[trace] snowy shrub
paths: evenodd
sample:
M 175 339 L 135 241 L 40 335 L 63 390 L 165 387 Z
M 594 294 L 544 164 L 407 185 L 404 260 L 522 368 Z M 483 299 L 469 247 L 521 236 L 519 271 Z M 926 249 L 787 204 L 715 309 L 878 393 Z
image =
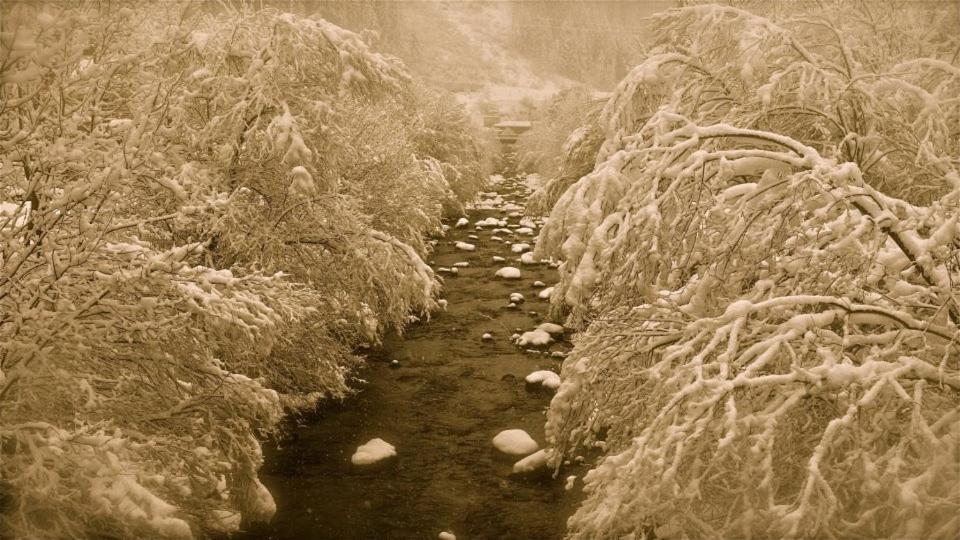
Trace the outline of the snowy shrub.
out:
M 178 3 L 136 4 L 137 10 L 111 4 L 77 2 L 68 4 L 6 3 L 0 11 L 0 243 L 0 537 L 192 537 L 233 530 L 243 521 L 270 519 L 276 507 L 256 475 L 262 460 L 258 438 L 276 429 L 285 407 L 311 407 L 319 398 L 343 396 L 356 345 L 377 342 L 384 331 L 401 329 L 408 313 L 434 310 L 437 281 L 423 259 L 423 235 L 436 230 L 450 189 L 436 158 L 411 154 L 413 134 L 390 155 L 378 156 L 363 146 L 363 134 L 344 119 L 359 108 L 371 111 L 367 119 L 388 118 L 385 132 L 405 124 L 394 112 L 412 84 L 398 61 L 370 51 L 359 36 L 318 19 L 222 6 L 205 15 Z M 368 201 L 353 188 L 396 198 L 382 207 Z M 347 166 L 356 160 L 375 165 L 369 178 Z M 399 211 L 406 222 L 388 220 Z
M 442 164 L 445 177 L 455 197 L 450 203 L 455 208 L 447 208 L 448 213 L 458 215 L 463 213 L 461 202 L 474 200 L 494 169 L 494 156 L 499 153 L 498 142 L 491 130 L 477 128 L 470 123 L 463 107 L 452 95 L 430 91 L 425 88 L 417 88 L 417 101 L 418 120 L 412 139 L 418 155 L 433 158 Z
M 655 19 L 662 44 L 619 85 L 601 115 L 606 137 L 594 168 L 561 196 L 541 233 L 534 256 L 564 259 L 552 302 L 581 333 L 562 370 L 563 381 L 548 414 L 547 434 L 554 466 L 592 447 L 604 454 L 585 478 L 586 500 L 568 523 L 573 538 L 658 537 L 849 537 L 954 538 L 960 531 L 960 363 L 960 150 L 955 130 L 960 116 L 960 72 L 951 63 L 948 35 L 936 32 L 957 26 L 956 10 L 873 9 L 825 7 L 822 12 L 772 21 L 732 7 L 697 6 L 664 12 Z M 920 21 L 929 22 L 918 60 L 897 47 Z
M 537 173 L 545 179 L 544 184 L 532 193 L 526 206 L 527 213 L 531 215 L 545 215 L 567 188 L 585 174 L 591 171 L 595 163 L 596 154 L 603 141 L 603 135 L 598 119 L 604 101 L 581 88 L 573 88 L 557 93 L 538 113 L 539 122 L 530 130 L 519 137 L 517 144 L 518 153 L 521 157 L 521 168 Z

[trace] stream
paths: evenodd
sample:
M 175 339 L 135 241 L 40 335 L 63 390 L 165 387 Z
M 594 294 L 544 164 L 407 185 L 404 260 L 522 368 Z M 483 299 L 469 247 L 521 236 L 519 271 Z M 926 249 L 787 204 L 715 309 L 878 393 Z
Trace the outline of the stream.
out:
M 301 539 L 435 539 L 444 531 L 455 534 L 459 540 L 488 539 L 542 540 L 563 538 L 566 519 L 576 507 L 579 490 L 565 491 L 563 478 L 553 479 L 546 473 L 522 476 L 511 475 L 512 464 L 521 457 L 500 454 L 490 440 L 501 430 L 517 428 L 527 431 L 542 447 L 544 414 L 553 392 L 524 384 L 525 375 L 544 368 L 558 372 L 562 359 L 548 353 L 571 348 L 564 340 L 538 351 L 526 351 L 511 342 L 511 334 L 531 330 L 546 320 L 549 302 L 538 297 L 534 281 L 556 282 L 556 270 L 545 264 L 522 265 L 510 242 L 532 243 L 537 234 L 493 232 L 491 226 L 478 231 L 473 224 L 488 217 L 509 220 L 508 228 L 517 229 L 529 189 L 518 179 L 507 179 L 491 187 L 477 208 L 468 211 L 469 225 L 457 228 L 451 220 L 446 236 L 439 238 L 430 262 L 435 270 L 466 262 L 455 275 L 442 271 L 447 309 L 409 327 L 404 336 L 388 338 L 357 375 L 364 380 L 357 393 L 338 403 L 330 403 L 282 440 L 265 443 L 265 463 L 259 476 L 274 496 L 278 510 L 270 525 L 258 525 L 236 536 L 243 538 Z M 349 459 L 358 446 L 377 436 L 396 446 L 397 457 L 366 467 L 354 467 Z M 522 278 L 507 280 L 493 275 L 502 266 L 521 268 Z M 509 295 L 519 291 L 526 299 L 511 309 Z M 463 251 L 454 246 L 458 240 L 476 245 L 476 251 Z M 493 255 L 507 259 L 496 263 Z

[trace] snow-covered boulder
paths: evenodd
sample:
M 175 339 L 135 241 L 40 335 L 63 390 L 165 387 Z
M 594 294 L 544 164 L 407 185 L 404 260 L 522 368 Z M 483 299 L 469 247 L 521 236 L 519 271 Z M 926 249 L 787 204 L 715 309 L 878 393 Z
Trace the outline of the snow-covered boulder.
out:
M 560 386 L 561 382 L 560 376 L 555 372 L 547 370 L 540 370 L 528 374 L 525 378 L 526 383 L 533 385 L 539 384 L 548 389 L 555 390 Z
M 515 474 L 524 474 L 534 472 L 544 468 L 547 464 L 547 452 L 545 449 L 541 449 L 518 461 L 514 465 L 512 471 Z
M 394 446 L 379 438 L 375 438 L 358 447 L 356 451 L 351 457 L 351 464 L 359 466 L 370 465 L 391 457 L 396 456 L 396 450 Z
M 496 271 L 495 276 L 505 279 L 520 279 L 522 275 L 520 269 L 513 267 L 503 267 Z
M 540 263 L 534 257 L 533 253 L 528 251 L 522 254 L 520 258 L 520 263 L 527 265 L 534 265 Z
M 553 338 L 550 333 L 540 329 L 536 329 L 532 331 L 524 332 L 516 341 L 519 346 L 523 347 L 532 346 L 536 347 L 548 345 L 553 342 Z
M 557 324 L 546 322 L 538 325 L 537 329 L 545 331 L 551 334 L 563 334 L 564 330 L 563 326 Z
M 527 455 L 538 450 L 538 443 L 527 433 L 523 430 L 519 429 L 510 429 L 498 433 L 493 439 L 493 444 L 495 448 L 501 452 L 512 455 Z

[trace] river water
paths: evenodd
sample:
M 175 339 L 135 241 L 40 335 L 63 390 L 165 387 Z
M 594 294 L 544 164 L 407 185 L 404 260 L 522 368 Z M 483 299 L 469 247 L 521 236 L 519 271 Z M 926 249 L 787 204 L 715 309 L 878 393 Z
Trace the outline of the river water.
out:
M 492 216 L 517 224 L 520 218 L 503 209 L 509 203 L 522 205 L 529 191 L 520 181 L 506 180 L 493 187 L 503 198 L 497 209 L 476 209 L 469 211 L 470 226 L 450 229 L 431 255 L 434 268 L 451 267 L 457 262 L 468 262 L 455 276 L 442 272 L 447 310 L 409 328 L 404 336 L 389 338 L 379 350 L 372 353 L 359 375 L 364 380 L 358 393 L 340 403 L 330 404 L 282 441 L 267 441 L 261 479 L 274 495 L 279 510 L 270 525 L 254 527 L 239 536 L 247 538 L 300 539 L 436 539 L 441 531 L 453 532 L 459 540 L 486 539 L 544 540 L 562 538 L 566 518 L 572 513 L 579 494 L 565 491 L 562 480 L 545 474 L 521 477 L 510 474 L 514 458 L 495 451 L 490 440 L 502 429 L 523 428 L 542 445 L 544 414 L 552 393 L 525 385 L 524 376 L 539 369 L 559 370 L 561 358 L 524 351 L 510 341 L 511 334 L 532 329 L 545 320 L 548 302 L 538 298 L 534 281 L 555 282 L 557 272 L 548 265 L 521 265 L 507 243 L 490 239 L 494 235 L 516 242 L 532 242 L 534 236 L 475 230 L 474 222 Z M 349 458 L 358 446 L 377 436 L 396 446 L 397 458 L 366 468 L 352 466 Z M 522 269 L 522 279 L 506 280 L 493 276 L 498 268 L 507 265 Z M 507 307 L 510 293 L 523 293 L 526 300 L 515 308 Z M 457 240 L 476 244 L 476 252 L 461 251 L 453 245 Z M 547 350 L 566 351 L 570 345 L 560 341 Z M 481 336 L 488 331 L 495 338 L 486 342 Z M 503 256 L 507 262 L 494 262 L 492 256 Z

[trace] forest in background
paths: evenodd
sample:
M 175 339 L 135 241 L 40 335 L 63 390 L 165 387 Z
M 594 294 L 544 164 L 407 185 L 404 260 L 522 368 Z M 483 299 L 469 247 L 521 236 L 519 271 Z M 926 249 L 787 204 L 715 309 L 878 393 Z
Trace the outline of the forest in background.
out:
M 542 79 L 559 79 L 597 89 L 609 90 L 625 75 L 630 65 L 639 58 L 647 31 L 644 18 L 659 10 L 677 5 L 671 0 L 640 2 L 603 1 L 597 2 L 541 1 L 507 2 L 351 2 L 296 0 L 274 0 L 273 4 L 285 10 L 318 15 L 345 28 L 360 32 L 365 30 L 379 49 L 402 58 L 410 70 L 429 84 L 457 92 L 476 91 L 486 83 L 501 84 L 515 82 L 524 76 L 516 72 L 516 64 L 528 63 L 533 74 Z

